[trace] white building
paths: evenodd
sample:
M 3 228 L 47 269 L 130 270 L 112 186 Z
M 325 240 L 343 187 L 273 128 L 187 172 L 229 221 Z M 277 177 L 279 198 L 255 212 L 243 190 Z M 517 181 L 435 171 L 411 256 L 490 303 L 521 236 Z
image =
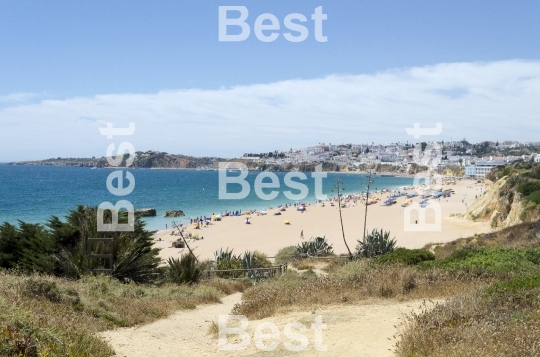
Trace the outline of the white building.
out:
M 540 154 L 537 154 L 534 158 L 534 162 L 536 163 L 540 163 Z
M 476 177 L 476 166 L 474 165 L 468 165 L 470 166 L 465 166 L 465 177 Z
M 488 161 L 478 161 L 475 165 L 465 166 L 465 177 L 484 178 L 488 172 L 495 167 L 501 165 L 506 165 L 506 161 L 490 160 Z

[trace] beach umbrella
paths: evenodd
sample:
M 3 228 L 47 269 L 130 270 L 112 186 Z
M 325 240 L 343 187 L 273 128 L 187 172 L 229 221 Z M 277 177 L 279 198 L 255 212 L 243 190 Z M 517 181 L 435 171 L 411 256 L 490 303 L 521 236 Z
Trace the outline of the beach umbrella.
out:
M 283 223 L 287 225 L 290 225 L 291 224 L 290 220 L 285 220 Z

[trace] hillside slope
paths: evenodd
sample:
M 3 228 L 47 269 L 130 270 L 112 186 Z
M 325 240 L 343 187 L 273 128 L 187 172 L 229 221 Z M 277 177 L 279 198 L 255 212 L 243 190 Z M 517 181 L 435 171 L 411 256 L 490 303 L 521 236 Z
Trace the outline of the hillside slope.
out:
M 463 215 L 464 218 L 472 220 L 483 219 L 488 219 L 493 228 L 504 228 L 521 223 L 534 221 L 540 219 L 540 168 L 540 164 L 535 164 L 519 162 L 518 163 L 497 168 L 486 178 L 487 188 L 485 192 L 471 205 Z

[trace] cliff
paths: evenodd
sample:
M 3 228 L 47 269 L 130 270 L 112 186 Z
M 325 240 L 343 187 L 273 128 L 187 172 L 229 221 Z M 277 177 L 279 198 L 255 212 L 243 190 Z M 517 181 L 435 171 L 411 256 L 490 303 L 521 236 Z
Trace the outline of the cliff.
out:
M 214 157 L 196 157 L 181 155 L 176 155 L 155 151 L 149 151 L 145 152 L 137 152 L 133 164 L 129 167 L 136 168 L 188 168 L 217 167 L 217 163 L 221 161 L 227 161 L 225 159 Z M 58 157 L 45 160 L 33 161 L 13 162 L 8 164 L 15 165 L 65 166 L 86 167 L 94 167 L 105 168 L 111 166 L 105 157 L 97 158 L 62 158 Z M 125 167 L 127 156 L 126 154 L 123 160 L 119 167 Z
M 497 181 L 493 182 L 486 178 L 487 187 L 485 191 L 467 210 L 462 216 L 468 220 L 487 219 L 493 228 L 506 228 L 520 223 L 536 221 L 540 218 L 540 203 L 537 198 L 540 193 L 540 182 L 535 176 L 535 170 L 540 172 L 540 165 L 531 165 L 531 169 L 520 169 L 519 166 L 513 165 L 505 169 L 501 169 L 489 176 Z

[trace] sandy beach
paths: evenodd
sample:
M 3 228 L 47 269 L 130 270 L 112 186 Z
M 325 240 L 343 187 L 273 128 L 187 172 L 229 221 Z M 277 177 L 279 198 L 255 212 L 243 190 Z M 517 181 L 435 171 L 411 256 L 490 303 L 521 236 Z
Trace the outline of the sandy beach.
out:
M 311 203 L 304 212 L 297 211 L 294 207 L 290 207 L 276 216 L 277 207 L 267 210 L 267 215 L 250 214 L 251 224 L 245 224 L 246 216 L 223 217 L 221 221 L 212 222 L 207 227 L 199 229 L 187 228 L 188 232 L 196 233 L 204 239 L 187 241 L 201 259 L 212 259 L 215 251 L 221 248 L 232 248 L 236 254 L 257 250 L 273 257 L 281 248 L 299 243 L 312 237 L 325 236 L 333 246 L 334 252 L 338 254 L 347 252 L 343 241 L 337 202 L 333 207 L 328 202 L 323 205 Z M 443 190 L 452 189 L 455 193 L 448 198 L 430 199 L 427 207 L 421 208 L 417 205 L 422 199 L 418 196 L 413 198 L 413 202 L 407 209 L 401 206 L 407 197 L 399 197 L 396 204 L 389 206 L 381 205 L 389 193 L 377 194 L 382 200 L 368 206 L 367 223 L 367 231 L 375 228 L 390 231 L 392 237 L 396 238 L 398 246 L 409 248 L 419 248 L 428 243 L 446 242 L 478 233 L 488 233 L 491 229 L 488 222 L 475 222 L 453 216 L 463 212 L 485 189 L 483 185 L 471 180 L 462 180 L 453 185 L 443 185 Z M 353 250 L 357 244 L 356 240 L 362 238 L 364 221 L 365 206 L 359 202 L 355 204 L 351 202 L 342 212 L 345 235 L 349 247 Z M 156 241 L 155 246 L 162 249 L 160 254 L 163 259 L 170 257 L 178 257 L 188 249 L 171 248 L 171 244 L 179 237 L 171 235 L 172 229 L 156 232 L 154 237 Z M 440 217 L 440 226 L 425 226 L 437 222 L 436 217 Z M 425 224 L 422 224 L 422 212 L 426 212 Z M 440 214 L 436 213 L 436 206 L 440 207 Z M 283 224 L 285 220 L 290 220 L 290 225 Z M 300 238 L 303 230 L 304 239 Z M 410 213 L 408 220 L 405 216 Z

